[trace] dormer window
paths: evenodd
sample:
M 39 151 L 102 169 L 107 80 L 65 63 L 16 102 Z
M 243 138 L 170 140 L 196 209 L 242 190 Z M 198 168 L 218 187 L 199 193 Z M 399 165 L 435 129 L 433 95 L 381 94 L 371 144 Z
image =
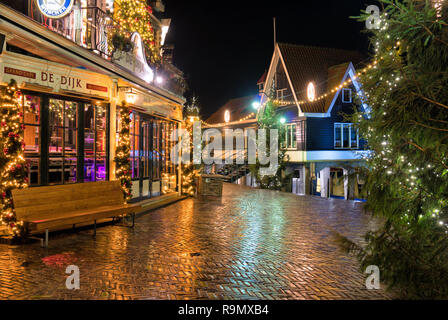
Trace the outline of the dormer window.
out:
M 343 88 L 342 91 L 342 102 L 345 103 L 352 103 L 352 90 L 349 88 Z

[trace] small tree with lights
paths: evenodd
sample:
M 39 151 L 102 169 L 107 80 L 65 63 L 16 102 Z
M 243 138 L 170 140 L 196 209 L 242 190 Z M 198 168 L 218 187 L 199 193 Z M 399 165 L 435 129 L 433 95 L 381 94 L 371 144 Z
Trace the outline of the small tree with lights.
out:
M 383 8 L 379 29 L 374 29 L 371 42 L 374 47 L 373 61 L 377 61 L 376 67 L 370 68 L 361 79 L 365 96 L 359 97 L 370 107 L 367 113 L 356 113 L 353 118 L 363 137 L 367 139 L 369 148 L 372 152 L 367 159 L 369 169 L 365 187 L 368 194 L 367 210 L 384 220 L 378 230 L 366 234 L 366 246 L 360 246 L 344 238 L 340 238 L 344 248 L 358 255 L 363 272 L 371 264 L 380 268 L 381 282 L 398 291 L 407 298 L 448 298 L 448 93 L 448 29 L 447 24 L 448 12 L 446 3 L 435 8 L 433 1 L 415 0 L 382 0 Z M 367 14 L 360 17 L 361 22 L 369 18 Z
M 261 165 L 258 158 L 256 164 L 249 165 L 251 174 L 255 177 L 261 189 L 279 190 L 283 189 L 286 181 L 289 177 L 285 176 L 285 166 L 287 159 L 286 153 L 283 147 L 285 142 L 285 128 L 281 120 L 282 117 L 276 112 L 277 106 L 270 97 L 258 116 L 258 129 L 265 129 L 266 131 L 267 144 L 266 148 L 267 156 L 271 153 L 270 146 L 271 137 L 270 132 L 271 129 L 278 130 L 278 137 L 279 139 L 278 144 L 279 148 L 278 153 L 279 156 L 278 161 L 278 169 L 274 175 L 266 175 L 262 176 L 260 173 L 260 168 L 267 167 L 270 165 Z
M 21 114 L 19 98 L 19 92 L 17 92 L 17 85 L 13 79 L 7 87 L 1 90 L 0 105 L 0 147 L 2 151 L 0 155 L 0 176 L 1 182 L 0 186 L 1 208 L 1 224 L 8 226 L 12 235 L 16 236 L 24 233 L 23 222 L 17 221 L 12 198 L 12 190 L 19 188 L 24 188 L 28 186 L 26 171 L 26 162 L 24 156 L 24 143 L 23 136 L 24 128 L 21 122 Z
M 116 179 L 120 180 L 124 196 L 126 202 L 132 199 L 132 194 L 132 180 L 130 158 L 130 121 L 131 123 L 130 115 L 131 111 L 126 102 L 123 101 L 119 111 L 119 129 L 118 144 L 116 148 L 116 155 L 114 161 L 116 166 L 115 171 L 115 175 Z

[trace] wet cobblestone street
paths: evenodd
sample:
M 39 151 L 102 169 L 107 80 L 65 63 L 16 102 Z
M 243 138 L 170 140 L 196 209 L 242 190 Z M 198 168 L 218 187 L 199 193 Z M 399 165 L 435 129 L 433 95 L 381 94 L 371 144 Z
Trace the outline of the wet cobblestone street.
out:
M 367 229 L 375 227 L 368 216 L 362 213 L 361 204 L 349 201 L 296 196 L 291 194 L 251 189 L 234 185 L 225 185 L 223 199 L 188 199 L 138 217 L 134 229 L 110 225 L 98 229 L 96 240 L 91 237 L 91 230 L 50 235 L 49 249 L 42 249 L 39 243 L 15 246 L 0 245 L 0 299 L 383 299 L 389 297 L 381 290 L 367 290 L 364 285 L 365 277 L 359 270 L 356 259 L 340 252 L 333 240 L 331 231 L 335 230 L 355 240 L 360 240 Z M 69 265 L 77 265 L 80 269 L 81 289 L 76 291 L 69 291 L 65 286 L 65 268 Z

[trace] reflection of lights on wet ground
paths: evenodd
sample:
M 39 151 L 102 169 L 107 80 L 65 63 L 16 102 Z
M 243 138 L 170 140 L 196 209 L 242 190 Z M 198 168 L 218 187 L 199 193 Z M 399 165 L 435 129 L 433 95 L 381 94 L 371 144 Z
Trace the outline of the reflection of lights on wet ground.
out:
M 47 266 L 52 267 L 65 267 L 72 264 L 76 261 L 76 256 L 75 258 L 74 253 L 69 252 L 67 253 L 56 254 L 42 258 L 42 262 Z

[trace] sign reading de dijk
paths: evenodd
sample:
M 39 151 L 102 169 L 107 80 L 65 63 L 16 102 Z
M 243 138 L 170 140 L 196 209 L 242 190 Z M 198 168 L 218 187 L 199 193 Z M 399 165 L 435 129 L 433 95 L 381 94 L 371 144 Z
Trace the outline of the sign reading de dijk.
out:
M 45 85 L 51 87 L 55 89 L 61 89 L 84 92 L 89 91 L 96 91 L 98 94 L 105 95 L 109 92 L 108 87 L 96 84 L 88 83 L 81 78 L 69 76 L 59 75 L 51 72 L 41 71 L 40 75 L 37 73 L 4 66 L 4 74 L 25 78 L 36 80 L 37 84 Z M 7 81 L 11 80 L 4 77 L 6 82 Z
M 65 86 L 72 89 L 79 88 L 79 89 L 83 89 L 81 82 L 81 79 L 76 78 L 72 77 L 60 76 L 60 78 L 58 79 L 61 86 Z M 41 80 L 42 82 L 55 83 L 55 75 L 52 73 L 42 72 L 41 75 Z

